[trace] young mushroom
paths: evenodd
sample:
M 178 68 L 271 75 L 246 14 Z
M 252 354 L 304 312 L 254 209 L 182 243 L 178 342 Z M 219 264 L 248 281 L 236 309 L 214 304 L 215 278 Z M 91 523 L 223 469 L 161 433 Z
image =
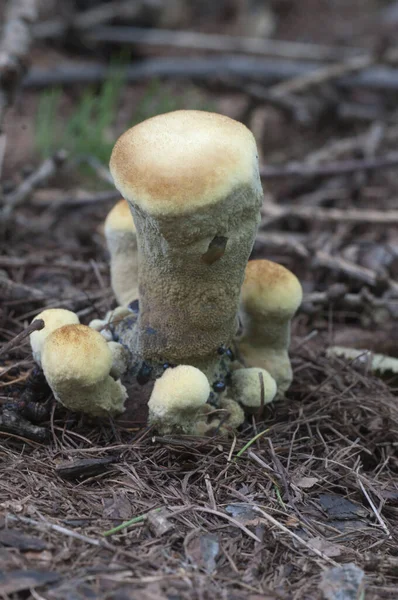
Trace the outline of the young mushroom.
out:
M 275 381 L 267 371 L 262 368 L 245 368 L 236 370 L 232 373 L 231 382 L 231 389 L 235 400 L 241 404 L 246 412 L 250 414 L 257 411 L 264 405 L 272 402 L 277 392 L 277 386 Z
M 236 341 L 239 356 L 247 367 L 257 367 L 266 370 L 275 379 L 279 393 L 283 394 L 290 386 L 292 379 L 292 371 L 288 353 L 290 341 L 290 322 L 302 302 L 302 288 L 296 276 L 283 266 L 267 260 L 253 260 L 248 263 L 241 292 L 241 307 L 242 333 Z
M 195 421 L 199 419 L 201 410 L 206 405 L 210 392 L 210 386 L 206 376 L 197 368 L 185 365 L 180 365 L 174 368 L 167 369 L 161 377 L 156 380 L 148 405 L 149 411 L 149 423 L 154 426 L 162 433 L 169 433 L 175 430 L 186 433 L 191 433 L 195 426 Z
M 43 346 L 48 336 L 54 331 L 64 325 L 75 324 L 79 324 L 79 317 L 74 312 L 64 309 L 53 308 L 55 309 L 47 309 L 43 311 L 32 320 L 42 319 L 45 324 L 44 328 L 38 331 L 35 331 L 30 334 L 30 341 L 33 357 L 37 364 L 41 365 L 41 355 Z
M 138 262 L 137 239 L 136 231 L 130 208 L 126 200 L 121 199 L 112 209 L 107 216 L 104 225 L 104 231 L 108 250 L 110 254 L 111 262 L 111 285 L 117 300 L 120 305 L 126 305 L 130 302 L 138 298 Z
M 137 125 L 123 134 L 116 143 L 111 157 L 110 168 L 116 187 L 128 201 L 134 216 L 140 260 L 139 279 L 140 309 L 136 327 L 123 332 L 123 341 L 137 358 L 153 364 L 160 364 L 165 361 L 176 364 L 189 364 L 201 369 L 213 383 L 220 375 L 220 365 L 224 360 L 217 351 L 223 344 L 228 348 L 237 330 L 237 313 L 240 289 L 260 218 L 260 207 L 263 199 L 255 140 L 251 132 L 242 124 L 222 115 L 198 111 L 178 111 L 154 117 Z
M 66 325 L 57 329 L 46 339 L 42 351 L 42 367 L 48 383 L 51 388 L 56 399 L 70 410 L 95 416 L 120 415 L 124 410 L 124 402 L 127 397 L 126 390 L 119 380 L 115 380 L 111 375 L 113 364 L 112 351 L 101 334 L 85 325 Z

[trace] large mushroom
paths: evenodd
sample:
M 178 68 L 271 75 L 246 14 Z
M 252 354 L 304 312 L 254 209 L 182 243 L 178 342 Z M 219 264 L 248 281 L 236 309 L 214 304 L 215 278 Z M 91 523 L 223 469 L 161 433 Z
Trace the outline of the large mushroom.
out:
M 264 259 L 250 261 L 246 267 L 245 278 L 241 293 L 241 307 L 242 333 L 236 341 L 239 356 L 247 367 L 257 367 L 266 370 L 275 379 L 279 394 L 284 393 L 290 386 L 292 379 L 292 371 L 288 352 L 290 341 L 290 322 L 302 302 L 302 288 L 296 276 L 284 267 L 274 262 Z
M 206 374 L 211 382 L 220 375 L 220 346 L 229 346 L 237 329 L 237 313 L 240 289 L 260 218 L 260 207 L 263 199 L 255 140 L 252 134 L 244 125 L 224 116 L 200 111 L 178 111 L 151 118 L 127 131 L 118 140 L 113 150 L 110 167 L 116 186 L 129 203 L 135 222 L 140 259 L 139 274 L 140 310 L 136 327 L 124 331 L 121 337 L 137 359 L 156 365 L 166 361 L 198 367 Z

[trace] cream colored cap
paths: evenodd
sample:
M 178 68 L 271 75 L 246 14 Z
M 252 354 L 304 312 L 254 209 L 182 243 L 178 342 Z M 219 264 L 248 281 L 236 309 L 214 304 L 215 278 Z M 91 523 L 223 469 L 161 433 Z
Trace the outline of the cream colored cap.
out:
M 271 403 L 277 392 L 277 386 L 273 377 L 264 369 L 252 367 L 235 370 L 232 374 L 231 382 L 234 396 L 235 399 L 248 408 L 260 408 L 263 394 L 264 398 L 264 404 Z
M 136 230 L 134 222 L 128 202 L 124 199 L 121 199 L 111 210 L 106 217 L 104 225 L 105 233 L 116 231 L 130 231 L 135 232 Z
M 44 342 L 51 333 L 63 325 L 72 324 L 79 324 L 79 317 L 74 312 L 64 309 L 53 309 L 46 309 L 34 318 L 32 322 L 38 319 L 42 319 L 46 325 L 41 331 L 35 331 L 30 334 L 30 342 L 34 359 L 34 360 L 40 364 L 41 360 L 41 354 Z
M 262 259 L 250 261 L 247 265 L 245 272 L 245 277 L 241 292 L 241 301 L 244 311 L 250 314 L 267 314 L 271 313 L 282 318 L 291 318 L 297 310 L 301 303 L 302 299 L 302 288 L 300 283 L 296 276 L 283 266 L 269 260 Z
M 207 205 L 215 204 L 237 188 L 258 179 L 258 165 L 256 145 L 253 135 L 243 124 L 223 115 L 196 110 L 181 110 L 153 117 L 126 131 L 116 142 L 110 161 L 110 168 L 116 188 L 131 202 L 150 214 L 157 215 L 179 215 L 188 213 Z
M 204 373 L 195 367 L 184 365 L 180 365 L 176 367 L 167 369 L 161 377 L 156 380 L 148 405 L 150 410 L 157 418 L 161 418 L 165 415 L 172 413 L 176 413 L 185 411 L 196 410 L 206 403 L 211 391 L 209 383 Z
M 84 325 L 65 325 L 52 333 L 47 339 L 42 352 L 42 363 L 46 378 L 51 386 L 58 386 L 64 383 L 75 383 L 79 386 L 89 386 L 97 383 L 108 375 L 112 366 L 112 354 L 106 341 L 100 333 Z

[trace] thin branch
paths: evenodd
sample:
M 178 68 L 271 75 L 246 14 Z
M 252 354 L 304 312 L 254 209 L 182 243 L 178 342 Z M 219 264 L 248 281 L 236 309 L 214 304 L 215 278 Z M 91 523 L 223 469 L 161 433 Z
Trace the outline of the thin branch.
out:
M 144 60 L 130 65 L 123 71 L 127 82 L 139 82 L 149 80 L 155 77 L 197 80 L 219 79 L 229 77 L 233 80 L 239 78 L 246 81 L 261 80 L 262 85 L 269 85 L 316 71 L 320 63 L 297 61 L 259 58 L 227 54 L 223 56 L 201 57 L 181 57 L 159 58 Z M 57 85 L 69 85 L 78 84 L 87 85 L 100 82 L 109 77 L 112 68 L 100 63 L 72 64 L 65 64 L 45 69 L 40 68 L 32 69 L 22 82 L 26 88 L 33 88 Z M 375 66 L 354 75 L 347 75 L 336 80 L 336 84 L 344 88 L 363 87 L 375 90 L 394 92 L 398 90 L 398 74 L 396 69 L 387 67 Z
M 268 202 L 263 205 L 262 211 L 262 215 L 267 218 L 299 217 L 307 221 L 335 222 L 388 225 L 398 225 L 398 210 L 387 210 L 383 211 L 379 210 L 355 209 L 326 209 L 311 206 L 307 207 L 303 206 L 281 206 Z
M 281 83 L 273 87 L 269 90 L 272 95 L 277 96 L 282 96 L 291 94 L 302 93 L 312 87 L 321 85 L 346 75 L 363 70 L 373 64 L 374 59 L 368 55 L 358 56 L 344 62 L 325 66 L 307 74 L 297 76 L 286 82 Z
M 65 151 L 61 150 L 43 162 L 37 170 L 35 171 L 20 184 L 17 189 L 6 196 L 5 201 L 5 207 L 3 208 L 2 215 L 4 219 L 7 219 L 10 215 L 14 208 L 23 203 L 28 196 L 33 192 L 33 190 L 40 186 L 56 173 L 63 165 L 67 157 L 67 153 Z
M 388 538 L 392 537 L 390 532 L 387 526 L 381 517 L 381 516 L 370 496 L 366 490 L 361 480 L 359 473 L 357 471 L 357 480 L 360 487 L 372 510 L 375 515 L 377 520 L 385 532 Z
M 255 505 L 251 505 L 252 509 L 256 512 L 262 515 L 263 518 L 276 527 L 296 540 L 300 544 L 304 546 L 319 557 L 326 562 L 335 566 L 340 566 L 337 562 L 333 560 L 316 548 L 312 546 L 306 541 L 290 530 L 281 523 L 274 518 L 259 507 Z
M 52 530 L 65 536 L 73 538 L 94 546 L 107 547 L 107 542 L 105 541 L 89 537 L 59 525 L 43 520 L 42 522 L 26 517 L 8 514 L 6 516 L 6 520 L 14 522 L 19 522 L 24 523 L 39 530 L 44 531 Z
M 150 28 L 105 26 L 97 28 L 89 32 L 88 38 L 93 41 L 111 43 L 156 46 L 171 48 L 187 48 L 195 50 L 213 51 L 227 53 L 239 53 L 278 57 L 293 60 L 302 60 L 335 61 L 345 60 L 367 53 L 361 48 L 342 48 L 318 44 L 305 43 L 236 36 L 207 34 L 191 31 L 180 31 Z
M 328 177 L 338 175 L 350 174 L 359 171 L 371 171 L 381 169 L 388 169 L 398 166 L 398 153 L 392 153 L 386 156 L 367 159 L 349 160 L 316 165 L 308 164 L 293 163 L 280 167 L 265 166 L 261 167 L 260 172 L 261 177 L 266 180 L 273 179 L 284 179 L 287 177 L 303 177 L 307 178 L 322 177 Z
M 16 336 L 11 340 L 0 348 L 0 355 L 7 354 L 10 350 L 16 346 L 33 332 L 38 331 L 44 328 L 45 324 L 42 319 L 37 319 L 32 323 L 23 331 Z
M 389 278 L 381 279 L 376 272 L 371 269 L 367 268 L 361 266 L 346 260 L 340 257 L 332 256 L 322 251 L 317 251 L 313 263 L 313 267 L 325 267 L 329 269 L 338 271 L 350 277 L 373 287 L 382 282 L 386 284 L 394 293 L 398 293 L 398 282 Z

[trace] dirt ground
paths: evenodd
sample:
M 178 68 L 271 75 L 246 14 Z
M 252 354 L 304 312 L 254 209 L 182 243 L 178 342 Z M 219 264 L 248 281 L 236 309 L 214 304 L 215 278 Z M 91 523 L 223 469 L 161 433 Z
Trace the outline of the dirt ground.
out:
M 306 297 L 294 323 L 291 350 L 294 381 L 285 399 L 267 407 L 262 421 L 247 422 L 233 438 L 162 437 L 144 425 L 131 409 L 123 422 L 91 421 L 55 408 L 44 424 L 50 435 L 45 443 L 0 428 L 0 597 L 12 600 L 145 600 L 376 599 L 398 597 L 398 377 L 394 360 L 380 371 L 372 367 L 372 352 L 398 359 L 398 126 L 397 111 L 398 87 L 342 85 L 329 72 L 319 83 L 300 82 L 276 99 L 259 80 L 211 77 L 198 81 L 166 78 L 149 97 L 150 80 L 124 86 L 115 115 L 104 136 L 110 145 L 132 120 L 132 106 L 144 111 L 165 110 L 165 96 L 177 108 L 209 107 L 243 121 L 253 130 L 259 146 L 265 194 L 262 222 L 252 258 L 265 257 L 289 267 L 301 280 Z M 37 114 L 45 89 L 29 88 L 20 90 L 3 126 L 7 142 L 2 172 L 1 207 L 28 182 L 28 190 L 1 226 L 0 261 L 0 409 L 36 396 L 31 377 L 34 365 L 27 339 L 5 348 L 47 306 L 62 306 L 76 311 L 85 324 L 117 305 L 110 289 L 108 258 L 101 226 L 118 196 L 103 176 L 98 160 L 80 167 L 71 147 L 67 158 L 47 159 L 50 175 L 31 185 L 44 159 L 37 141 Z M 337 50 L 355 46 L 373 54 L 373 61 L 394 69 L 385 56 L 394 47 L 392 3 L 370 0 L 276 0 L 270 3 L 273 20 L 272 39 L 330 45 Z M 60 63 L 105 62 L 113 52 L 107 47 L 100 52 L 63 41 L 34 42 L 31 68 L 52 68 Z M 175 29 L 250 35 L 252 26 L 238 19 L 235 3 L 225 1 L 216 15 L 198 18 L 192 5 Z M 63 87 L 58 119 L 70 119 L 82 96 L 83 85 Z M 132 59 L 174 55 L 172 49 L 142 48 Z M 331 346 L 363 350 L 359 358 L 330 355 Z M 361 584 L 339 589 L 351 566 Z M 43 2 L 41 19 L 54 18 L 52 2 Z M 57 127 L 54 122 L 53 147 L 59 152 Z M 108 535 L 103 534 L 130 520 L 132 524 Z M 212 53 L 187 50 L 184 55 L 195 57 Z

